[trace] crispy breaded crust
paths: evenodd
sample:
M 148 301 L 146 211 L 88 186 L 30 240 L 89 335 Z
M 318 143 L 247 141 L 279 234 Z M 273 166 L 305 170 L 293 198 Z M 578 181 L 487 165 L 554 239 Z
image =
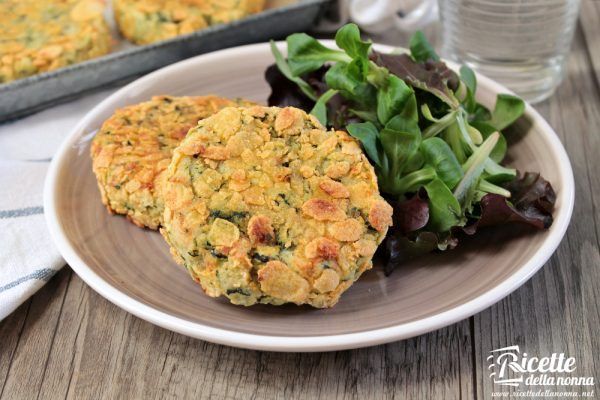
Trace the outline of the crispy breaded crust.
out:
M 111 45 L 111 36 L 103 15 L 105 4 L 103 0 L 0 0 L 0 14 L 2 18 L 0 25 L 0 83 L 11 81 L 62 67 L 103 55 L 109 52 Z
M 174 258 L 186 267 L 207 294 L 214 297 L 224 295 L 234 304 L 249 305 L 259 303 L 282 304 L 288 302 L 329 308 L 337 302 L 341 294 L 372 265 L 372 256 L 392 223 L 392 208 L 379 194 L 375 173 L 355 140 L 344 132 L 326 131 L 313 117 L 298 109 L 256 106 L 247 108 L 226 108 L 199 123 L 174 152 L 173 158 L 165 175 L 164 189 L 165 209 L 162 233 L 170 245 Z
M 160 192 L 161 175 L 169 164 L 173 151 L 191 128 L 201 119 L 209 116 L 225 107 L 251 103 L 230 100 L 214 96 L 186 97 L 156 96 L 149 101 L 120 109 L 104 123 L 92 142 L 91 153 L 93 160 L 93 170 L 96 176 L 103 201 L 109 211 L 124 215 L 138 226 L 156 230 L 162 221 L 163 201 Z
M 264 8 L 265 0 L 113 0 L 113 6 L 117 23 L 122 34 L 129 40 L 137 44 L 146 44 L 175 37 L 183 34 L 187 34 L 214 24 L 225 23 L 242 18 L 250 14 L 260 12 Z

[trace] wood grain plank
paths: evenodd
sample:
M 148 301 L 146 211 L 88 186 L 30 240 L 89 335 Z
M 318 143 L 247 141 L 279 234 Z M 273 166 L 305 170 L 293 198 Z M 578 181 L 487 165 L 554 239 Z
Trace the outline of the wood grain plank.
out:
M 1 397 L 15 353 L 17 347 L 22 334 L 25 322 L 31 303 L 31 299 L 29 299 L 3 321 L 0 325 L 0 397 Z
M 436 332 L 403 342 L 353 351 L 312 354 L 291 354 L 250 351 L 215 345 L 164 330 L 128 314 L 102 299 L 74 275 L 66 297 L 53 348 L 48 358 L 48 368 L 40 389 L 39 398 L 217 398 L 294 399 L 317 398 L 323 399 L 404 398 L 473 398 L 471 367 L 471 334 L 468 320 Z
M 290 354 L 249 351 L 210 344 L 164 330 L 125 313 L 98 296 L 74 275 L 64 300 L 63 310 L 49 355 L 32 340 L 27 340 L 19 349 L 19 360 L 26 359 L 29 366 L 38 364 L 44 360 L 31 361 L 43 353 L 48 360 L 41 384 L 29 382 L 31 389 L 10 387 L 8 398 L 14 398 L 15 393 L 46 399 L 59 398 L 244 398 L 367 398 L 472 398 L 471 349 L 470 331 L 468 321 L 408 341 L 354 351 L 314 354 Z M 33 378 L 26 374 L 23 362 L 17 362 L 20 372 L 11 374 L 12 382 L 18 379 L 26 380 Z M 53 291 L 50 296 L 60 299 L 61 291 Z M 22 337 L 32 336 L 28 325 Z M 58 301 L 44 297 L 51 303 Z M 37 327 L 30 328 L 37 334 Z
M 599 312 L 600 294 L 595 283 L 600 281 L 600 257 L 598 251 L 598 197 L 600 186 L 595 158 L 600 152 L 600 144 L 597 132 L 600 127 L 600 95 L 595 84 L 591 65 L 582 32 L 578 30 L 568 67 L 568 75 L 553 97 L 537 107 L 559 134 L 571 159 L 576 182 L 576 202 L 573 218 L 565 239 L 547 265 L 526 284 L 506 299 L 487 310 L 475 316 L 475 324 L 476 362 L 478 397 L 484 399 L 491 398 L 492 391 L 501 389 L 494 387 L 486 372 L 488 364 L 486 360 L 491 350 L 518 344 L 522 351 L 535 356 L 547 356 L 554 352 L 562 352 L 577 358 L 577 376 L 594 376 L 600 363 L 597 329 L 600 324 Z M 582 388 L 563 387 L 562 389 L 581 392 Z
M 74 275 L 73 277 L 74 285 L 73 293 L 69 293 L 68 300 L 68 306 L 78 310 L 71 315 L 62 320 L 64 324 L 60 326 L 61 337 L 64 341 L 64 348 L 51 356 L 51 362 L 58 367 L 62 366 L 61 375 L 69 377 L 67 385 L 61 377 L 55 377 L 43 388 L 45 393 L 52 394 L 54 386 L 65 392 L 64 398 L 68 399 L 97 398 L 111 398 L 110 393 L 117 379 L 130 379 L 129 371 L 122 378 L 115 375 L 120 362 L 119 355 L 122 351 L 129 331 L 128 327 L 134 317 L 105 300 Z M 67 361 L 68 367 L 64 366 Z
M 63 309 L 59 321 L 55 338 L 55 343 L 48 357 L 47 371 L 41 384 L 38 398 L 42 399 L 51 398 L 67 398 L 68 392 L 76 371 L 79 367 L 78 365 L 84 344 L 85 334 L 85 329 L 88 319 L 88 294 L 90 290 L 71 270 L 72 278 L 65 297 Z
M 598 191 L 600 184 L 600 174 L 596 158 L 600 144 L 600 121 L 598 117 L 599 109 L 598 100 L 600 93 L 600 0 L 584 0 L 582 4 L 581 25 L 581 44 L 575 48 L 581 49 L 578 54 L 581 60 L 587 59 L 587 62 L 578 62 L 573 64 L 579 67 L 576 74 L 586 78 L 586 71 L 591 72 L 591 78 L 574 81 L 574 90 L 577 91 L 578 99 L 584 106 L 580 109 L 588 124 L 584 128 L 588 134 L 583 135 L 583 155 L 585 160 L 587 172 L 586 176 L 588 185 L 582 184 L 583 188 L 588 190 L 592 197 L 592 214 L 595 223 L 597 244 L 600 240 L 600 195 Z M 590 95 L 583 95 L 578 89 L 587 89 Z M 565 120 L 567 132 L 571 130 L 567 120 Z
M 63 305 L 64 296 L 68 286 L 70 274 L 66 267 L 46 284 L 32 299 L 30 307 L 25 319 L 24 327 L 14 354 L 3 389 L 1 399 L 36 398 L 45 373 L 48 356 L 54 344 L 56 328 Z M 18 309 L 16 318 L 19 318 L 18 314 L 24 311 Z M 6 324 L 8 320 L 1 324 Z
M 600 25 L 599 21 L 600 15 L 600 1 L 596 0 L 582 0 L 581 7 L 580 21 L 588 51 L 590 56 L 593 67 L 592 71 L 594 72 L 596 84 L 600 86 L 600 47 L 597 40 L 600 38 Z

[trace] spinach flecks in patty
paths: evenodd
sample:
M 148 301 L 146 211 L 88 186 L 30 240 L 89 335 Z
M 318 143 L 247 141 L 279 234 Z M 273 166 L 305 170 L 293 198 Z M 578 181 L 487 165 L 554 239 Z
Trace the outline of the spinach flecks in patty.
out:
M 250 296 L 250 293 L 247 291 L 241 288 L 230 288 L 232 289 L 227 289 L 226 293 L 227 295 L 238 294 L 245 296 Z
M 268 256 L 263 255 L 258 253 L 255 253 L 252 255 L 252 259 L 256 261 L 264 263 L 268 262 L 268 261 L 272 259 Z
M 250 213 L 243 211 L 234 211 L 230 212 L 221 210 L 211 210 L 209 214 L 210 218 L 216 219 L 217 218 L 223 219 L 228 221 L 233 222 L 236 220 L 242 219 L 247 217 Z

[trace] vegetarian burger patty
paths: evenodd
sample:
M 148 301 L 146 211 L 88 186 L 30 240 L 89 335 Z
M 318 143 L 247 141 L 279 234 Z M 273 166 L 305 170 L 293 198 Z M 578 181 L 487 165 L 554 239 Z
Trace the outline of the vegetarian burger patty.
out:
M 265 0 L 113 0 L 113 6 L 117 23 L 122 34 L 129 40 L 137 44 L 146 44 L 175 37 L 183 34 L 187 34 L 214 24 L 230 22 L 260 11 L 264 8 Z
M 165 212 L 162 233 L 170 245 L 172 254 L 178 262 L 184 265 L 209 296 L 227 296 L 233 304 L 247 305 L 266 303 L 278 305 L 288 302 L 329 308 L 337 302 L 341 294 L 372 265 L 372 256 L 392 222 L 392 208 L 379 194 L 375 173 L 356 141 L 344 132 L 326 131 L 315 118 L 298 109 L 256 106 L 247 108 L 227 108 L 198 123 L 174 152 L 164 185 Z
M 163 201 L 160 195 L 160 182 L 162 174 L 169 164 L 173 151 L 191 128 L 201 119 L 213 114 L 224 107 L 251 104 L 243 101 L 235 101 L 213 96 L 185 97 L 157 96 L 146 102 L 122 108 L 105 121 L 92 141 L 91 154 L 93 161 L 93 170 L 97 179 L 103 202 L 111 212 L 125 215 L 138 226 L 157 229 L 161 222 L 163 210 Z
M 105 6 L 103 0 L 2 0 L 0 4 L 0 12 L 2 19 L 0 26 L 0 83 L 6 82 L 62 67 L 103 55 L 109 52 L 111 44 L 111 37 L 103 15 Z

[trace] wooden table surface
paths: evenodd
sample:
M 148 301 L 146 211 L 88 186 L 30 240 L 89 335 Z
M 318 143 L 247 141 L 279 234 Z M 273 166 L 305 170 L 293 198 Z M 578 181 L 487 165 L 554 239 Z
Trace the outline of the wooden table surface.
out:
M 577 375 L 600 377 L 600 263 L 599 246 L 600 222 L 600 0 L 584 0 L 565 80 L 552 98 L 536 107 L 556 130 L 565 146 L 573 164 L 576 187 L 576 202 L 572 221 L 565 238 L 554 255 L 541 271 L 519 289 L 499 303 L 472 317 L 448 327 L 412 339 L 359 350 L 310 354 L 288 354 L 242 350 L 200 341 L 157 327 L 121 310 L 91 290 L 70 268 L 66 267 L 43 288 L 0 324 L 0 399 L 107 398 L 134 399 L 138 398 L 325 399 L 339 398 L 454 399 L 490 399 L 495 387 L 489 377 L 487 357 L 492 349 L 518 344 L 523 352 L 541 356 L 562 352 L 577 359 Z M 389 33 L 378 39 L 393 44 L 406 44 L 406 37 L 399 33 Z

